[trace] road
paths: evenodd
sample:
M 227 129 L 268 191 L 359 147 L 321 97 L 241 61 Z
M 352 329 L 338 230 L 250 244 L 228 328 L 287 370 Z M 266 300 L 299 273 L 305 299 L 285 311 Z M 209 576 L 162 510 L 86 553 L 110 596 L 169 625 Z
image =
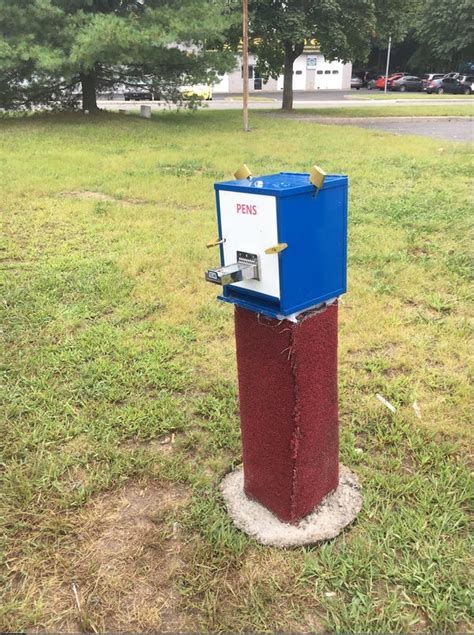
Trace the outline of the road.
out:
M 382 107 L 397 105 L 406 106 L 425 105 L 474 104 L 474 99 L 469 97 L 461 98 L 454 95 L 452 99 L 445 96 L 436 96 L 428 97 L 421 93 L 418 98 L 409 99 L 397 98 L 384 100 L 376 99 L 357 99 L 357 97 L 372 96 L 379 94 L 366 89 L 347 91 L 294 91 L 294 109 L 302 108 L 353 107 L 357 108 L 377 106 Z M 99 108 L 115 110 L 119 109 L 138 110 L 142 104 L 150 105 L 153 110 L 169 107 L 161 101 L 122 101 L 98 100 Z M 282 93 L 269 93 L 251 94 L 249 106 L 252 109 L 280 109 Z M 238 109 L 243 102 L 240 94 L 214 94 L 212 101 L 206 102 L 206 106 L 214 110 Z

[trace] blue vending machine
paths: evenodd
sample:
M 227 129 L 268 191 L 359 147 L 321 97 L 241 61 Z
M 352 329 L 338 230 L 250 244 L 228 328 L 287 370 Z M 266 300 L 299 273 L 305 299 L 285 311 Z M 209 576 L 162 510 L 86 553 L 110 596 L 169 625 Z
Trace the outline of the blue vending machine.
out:
M 206 280 L 222 285 L 223 289 L 220 299 L 277 319 L 288 317 L 335 299 L 346 291 L 347 267 L 347 212 L 348 178 L 341 175 L 327 175 L 317 188 L 310 180 L 310 173 L 282 173 L 215 183 L 219 238 L 215 243 L 220 245 L 220 266 L 206 271 Z

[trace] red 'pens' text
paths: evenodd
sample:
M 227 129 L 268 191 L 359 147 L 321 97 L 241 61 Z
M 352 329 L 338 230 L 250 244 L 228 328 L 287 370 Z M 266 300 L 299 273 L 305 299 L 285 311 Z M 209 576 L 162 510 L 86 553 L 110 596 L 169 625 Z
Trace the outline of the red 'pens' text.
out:
M 257 214 L 257 210 L 256 205 L 240 204 L 236 204 L 236 209 L 237 213 L 246 214 L 256 215 Z

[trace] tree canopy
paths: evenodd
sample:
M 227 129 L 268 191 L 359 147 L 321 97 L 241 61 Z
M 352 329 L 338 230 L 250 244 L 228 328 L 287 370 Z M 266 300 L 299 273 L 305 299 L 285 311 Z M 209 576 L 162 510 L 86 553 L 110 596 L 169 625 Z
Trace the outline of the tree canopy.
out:
M 233 17 L 226 9 L 225 0 L 0 0 L 0 78 L 3 106 L 51 102 L 58 96 L 64 101 L 71 97 L 72 90 L 79 82 L 82 86 L 83 109 L 93 110 L 97 109 L 96 94 L 98 89 L 110 89 L 118 84 L 140 85 L 144 83 L 167 99 L 178 101 L 181 96 L 177 88 L 183 84 L 210 82 L 216 78 L 217 73 L 227 71 L 234 63 L 232 55 L 224 50 L 225 34 Z
M 315 38 L 324 56 L 330 60 L 339 59 L 346 62 L 355 59 L 364 59 L 368 54 L 372 42 L 378 37 L 383 37 L 389 32 L 395 37 L 403 37 L 406 31 L 405 10 L 409 4 L 408 0 L 250 0 L 251 16 L 251 32 L 254 38 L 258 38 L 254 49 L 258 57 L 258 66 L 263 78 L 278 78 L 283 68 L 284 80 L 282 108 L 291 109 L 293 100 L 292 93 L 293 63 L 303 51 L 305 40 Z
M 419 0 L 414 17 L 413 28 L 413 37 L 419 46 L 412 59 L 412 64 L 435 63 L 442 67 L 450 67 L 454 69 L 465 63 L 474 61 L 474 16 L 472 0 Z
M 241 0 L 0 0 L 0 106 L 5 108 L 46 104 L 72 105 L 81 92 L 83 109 L 92 111 L 97 108 L 97 91 L 112 91 L 116 86 L 142 87 L 174 103 L 183 101 L 179 86 L 213 82 L 217 75 L 233 68 L 236 60 L 226 44 L 233 43 L 236 51 L 241 33 Z M 410 33 L 410 44 L 415 52 L 411 60 L 411 67 L 435 66 L 457 68 L 463 62 L 472 62 L 474 57 L 474 31 L 471 0 L 250 0 L 250 33 L 259 71 L 264 79 L 284 75 L 283 108 L 290 109 L 292 105 L 293 63 L 304 50 L 305 41 L 315 39 L 327 60 L 365 60 L 372 45 L 382 50 L 390 34 L 394 43 L 400 42 Z

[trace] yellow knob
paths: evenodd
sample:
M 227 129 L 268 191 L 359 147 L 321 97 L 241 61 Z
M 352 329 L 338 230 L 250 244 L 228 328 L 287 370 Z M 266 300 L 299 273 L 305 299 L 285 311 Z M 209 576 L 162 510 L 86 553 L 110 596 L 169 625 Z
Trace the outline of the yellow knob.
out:
M 310 172 L 310 181 L 315 187 L 319 189 L 323 186 L 325 178 L 327 174 L 326 172 L 316 165 L 313 165 Z
M 269 248 L 265 249 L 265 254 L 274 254 L 279 253 L 284 250 L 288 247 L 288 243 L 280 243 L 276 245 Z
M 206 244 L 206 247 L 209 248 L 216 246 L 225 242 L 225 239 L 221 239 L 217 238 L 215 241 Z
M 252 174 L 250 170 L 247 166 L 246 164 L 242 164 L 234 174 L 234 175 L 237 180 L 244 179 L 248 179 Z

